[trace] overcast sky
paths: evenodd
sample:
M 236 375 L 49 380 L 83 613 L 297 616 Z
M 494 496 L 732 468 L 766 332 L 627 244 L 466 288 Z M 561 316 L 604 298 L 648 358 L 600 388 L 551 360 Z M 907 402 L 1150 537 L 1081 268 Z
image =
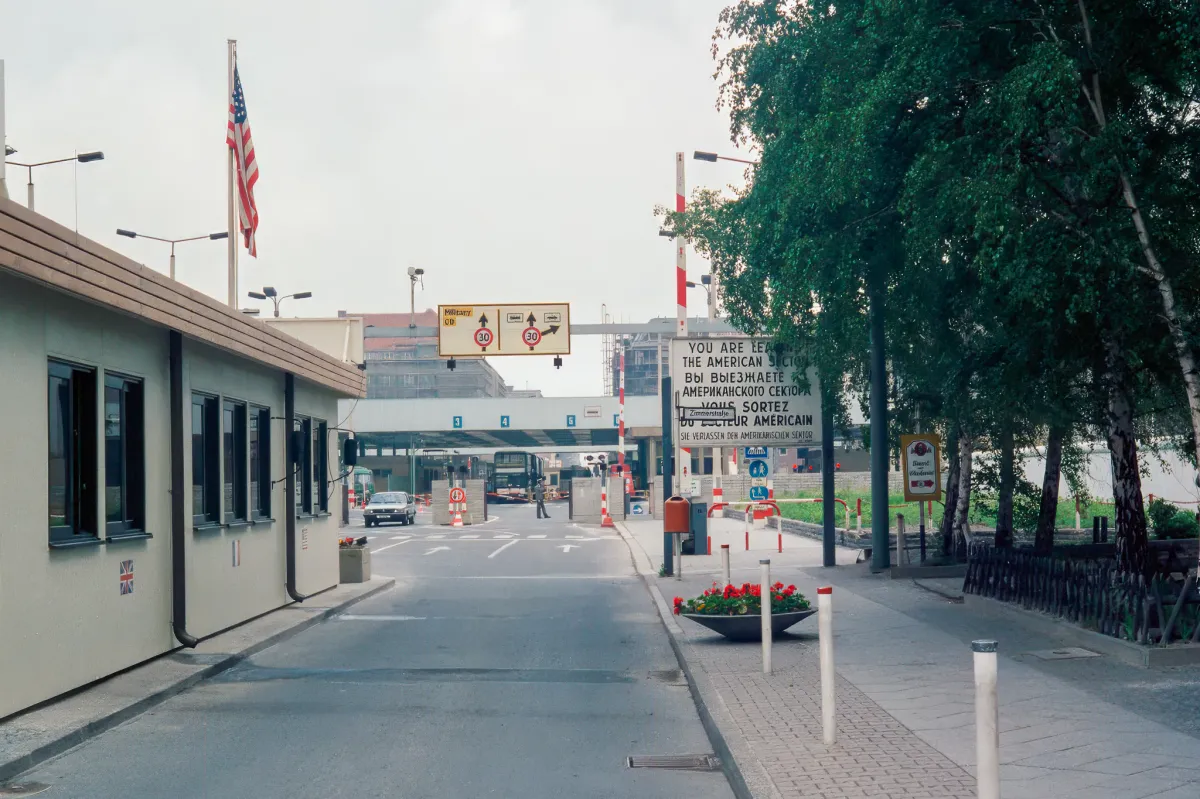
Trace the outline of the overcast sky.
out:
M 117 226 L 164 237 L 197 235 L 225 229 L 226 38 L 238 38 L 240 68 L 260 169 L 258 259 L 241 256 L 241 293 L 266 284 L 285 292 L 311 290 L 315 298 L 290 305 L 287 315 L 330 316 L 339 311 L 407 311 L 407 266 L 427 269 L 417 307 L 460 302 L 570 301 L 574 322 L 598 322 L 602 302 L 617 320 L 674 315 L 673 253 L 669 240 L 658 237 L 653 207 L 674 202 L 674 152 L 688 151 L 688 187 L 742 182 L 740 166 L 690 161 L 695 148 L 732 154 L 726 114 L 717 111 L 710 38 L 725 0 L 344 0 L 340 2 L 223 0 L 187 4 L 157 0 L 30 0 L 5 3 L 0 45 L 7 72 L 7 139 L 21 159 L 45 160 L 99 148 L 107 160 L 78 166 L 78 230 L 165 273 L 168 245 L 115 236 Z M 572 354 L 557 373 L 549 357 L 492 359 L 508 382 L 558 395 L 598 394 L 601 388 L 599 339 L 575 336 Z M 203 241 L 178 246 L 178 279 L 223 301 L 226 295 L 224 243 Z M 66 164 L 36 170 L 37 210 L 68 226 L 76 225 L 74 166 Z M 24 200 L 24 171 L 8 167 L 10 194 Z M 688 300 L 703 315 L 704 291 L 693 289 Z M 688 271 L 697 276 L 708 267 L 692 254 Z

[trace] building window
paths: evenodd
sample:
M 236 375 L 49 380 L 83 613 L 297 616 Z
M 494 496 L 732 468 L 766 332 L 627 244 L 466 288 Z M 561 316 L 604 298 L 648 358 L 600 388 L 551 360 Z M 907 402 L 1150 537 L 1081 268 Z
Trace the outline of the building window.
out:
M 318 512 L 328 512 L 328 484 L 329 480 L 328 467 L 328 431 L 327 424 L 322 421 L 314 421 L 313 428 L 313 481 L 316 494 Z
M 223 420 L 224 471 L 223 475 L 224 513 L 224 521 L 228 523 L 247 520 L 247 455 L 246 444 L 247 406 L 242 403 L 226 401 L 223 406 Z
M 105 375 L 104 395 L 105 463 L 105 511 L 106 535 L 111 536 L 145 530 L 145 462 L 143 385 L 141 381 L 114 375 Z
M 270 413 L 268 408 L 251 406 L 249 416 L 250 499 L 252 519 L 265 519 L 270 517 L 271 510 L 270 433 Z
M 51 545 L 97 537 L 96 488 L 98 469 L 96 444 L 97 434 L 96 377 L 94 370 L 54 361 L 48 363 L 48 506 L 49 540 Z
M 311 477 L 313 473 L 312 432 L 312 423 L 310 419 L 296 417 L 294 424 L 294 431 L 298 433 L 297 440 L 300 451 L 296 453 L 297 457 L 297 462 L 294 468 L 296 478 L 295 483 L 296 487 L 295 492 L 297 515 L 313 515 L 313 482 Z
M 198 525 L 214 524 L 218 522 L 220 502 L 219 485 L 219 432 L 218 403 L 216 397 L 193 393 L 191 410 L 192 416 L 192 475 L 193 497 L 193 524 Z

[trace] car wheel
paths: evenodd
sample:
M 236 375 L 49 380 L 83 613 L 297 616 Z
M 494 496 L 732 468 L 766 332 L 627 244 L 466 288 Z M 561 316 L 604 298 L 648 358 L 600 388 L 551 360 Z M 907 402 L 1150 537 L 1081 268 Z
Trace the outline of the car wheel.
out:
M 373 524 L 372 520 L 368 519 L 366 520 L 365 521 L 365 527 L 370 528 L 374 525 Z

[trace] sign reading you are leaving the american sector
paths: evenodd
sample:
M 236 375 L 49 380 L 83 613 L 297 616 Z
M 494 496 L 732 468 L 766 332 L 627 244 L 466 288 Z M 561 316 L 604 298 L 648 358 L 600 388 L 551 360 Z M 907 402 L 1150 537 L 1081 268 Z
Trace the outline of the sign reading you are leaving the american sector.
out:
M 789 355 L 776 356 L 767 338 L 740 338 L 675 338 L 670 342 L 670 371 L 678 420 L 675 426 L 677 444 L 682 447 L 773 446 L 810 446 L 821 442 L 819 388 L 815 370 L 808 370 L 810 386 L 803 390 L 795 381 L 797 360 Z M 684 412 L 685 408 L 733 409 L 732 418 L 706 420 Z

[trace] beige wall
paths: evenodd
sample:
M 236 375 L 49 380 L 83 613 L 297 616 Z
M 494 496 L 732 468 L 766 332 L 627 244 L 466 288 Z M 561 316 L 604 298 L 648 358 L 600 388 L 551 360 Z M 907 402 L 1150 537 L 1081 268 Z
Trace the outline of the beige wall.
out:
M 362 317 L 308 318 L 276 318 L 267 316 L 260 319 L 270 326 L 298 339 L 340 361 L 357 364 L 364 363 L 364 326 Z
M 0 718 L 177 647 L 171 628 L 171 526 L 168 331 L 74 299 L 0 272 L 0 417 L 5 420 L 0 456 L 0 680 Z M 55 550 L 47 547 L 47 359 L 54 357 L 143 379 L 145 400 L 146 526 L 154 538 Z M 185 435 L 185 478 L 188 517 L 187 548 L 188 631 L 197 636 L 207 635 L 285 604 L 283 482 L 272 493 L 275 524 L 202 533 L 190 531 L 190 435 Z M 268 405 L 274 416 L 283 416 L 283 374 L 185 339 L 185 402 L 193 388 Z M 307 550 L 298 549 L 298 590 L 308 594 L 334 585 L 337 579 L 336 516 L 297 523 L 309 527 Z M 336 394 L 298 381 L 296 411 L 326 420 L 330 427 L 330 455 L 336 456 Z M 272 426 L 272 473 L 284 476 L 282 419 Z M 121 561 L 134 561 L 134 592 L 120 595 L 118 575 Z M 104 485 L 101 411 L 102 391 L 97 390 L 99 485 Z M 241 567 L 232 566 L 232 541 L 241 540 Z M 104 491 L 98 491 L 98 519 L 104 519 Z

